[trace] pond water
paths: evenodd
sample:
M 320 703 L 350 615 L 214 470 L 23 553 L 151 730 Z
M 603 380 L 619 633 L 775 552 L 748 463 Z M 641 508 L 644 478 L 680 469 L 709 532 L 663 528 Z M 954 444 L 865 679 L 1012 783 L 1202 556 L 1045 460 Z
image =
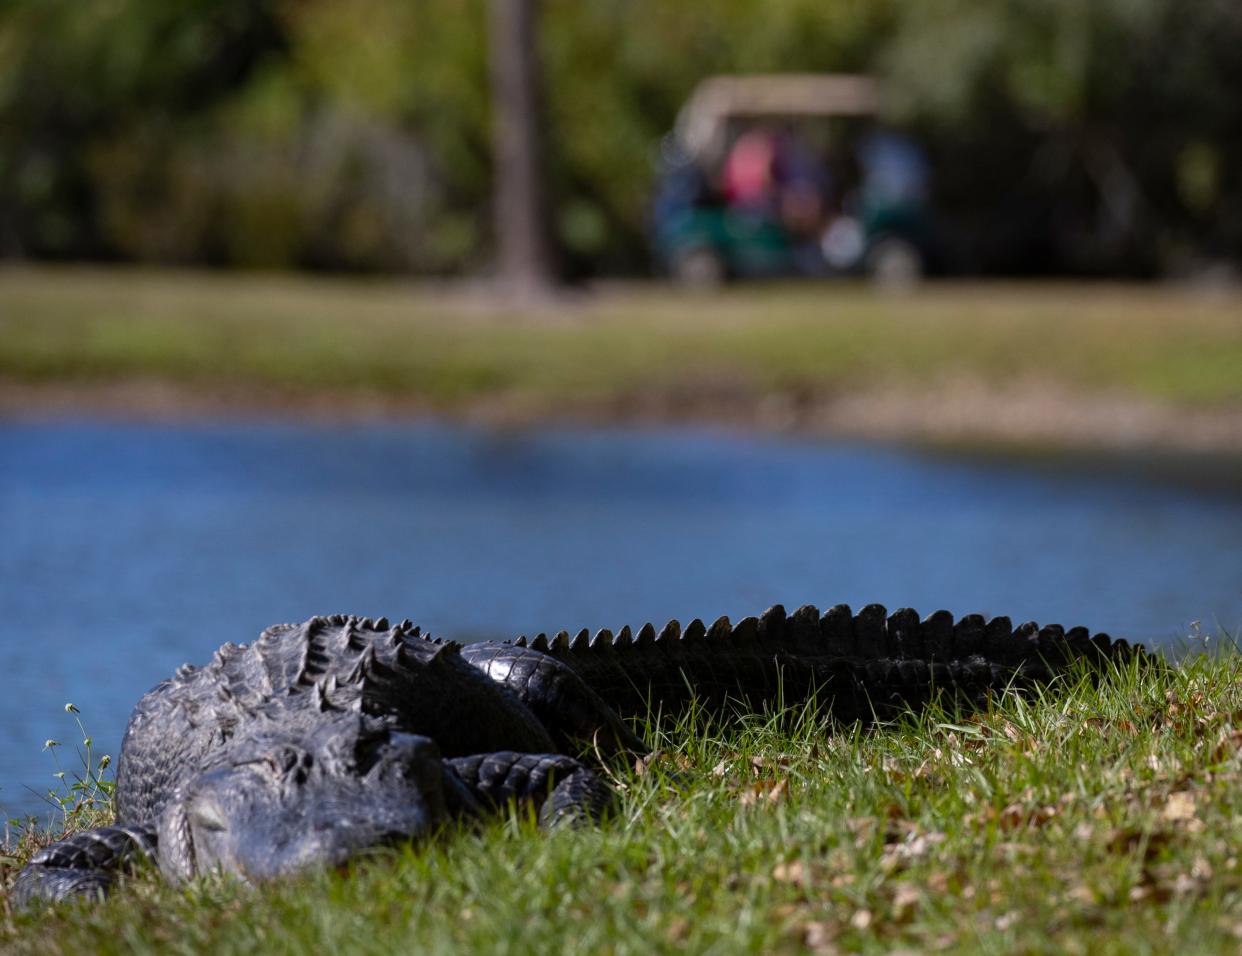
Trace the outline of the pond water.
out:
M 1242 496 L 1080 471 L 1049 471 L 880 448 L 680 430 L 487 430 L 445 425 L 342 427 L 241 424 L 175 426 L 60 422 L 0 424 L 0 642 L 5 689 L 0 701 L 0 811 L 47 813 L 37 794 L 55 783 L 45 738 L 62 740 L 64 768 L 74 770 L 76 730 L 63 705 L 76 703 L 99 752 L 115 754 L 127 715 L 138 696 L 185 661 L 203 663 L 224 640 L 249 641 L 269 623 L 340 611 L 413 619 L 436 633 L 460 639 L 728 615 L 735 620 L 773 604 L 879 603 L 1075 624 L 1157 644 L 1185 635 L 1195 620 L 1209 633 L 1242 623 Z

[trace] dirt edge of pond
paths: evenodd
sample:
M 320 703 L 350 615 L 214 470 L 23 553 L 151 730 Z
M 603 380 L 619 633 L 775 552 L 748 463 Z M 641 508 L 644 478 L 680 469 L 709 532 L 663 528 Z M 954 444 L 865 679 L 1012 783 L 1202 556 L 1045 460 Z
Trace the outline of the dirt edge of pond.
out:
M 490 394 L 460 403 L 437 404 L 416 396 L 356 390 L 315 393 L 248 386 L 204 388 L 149 380 L 35 383 L 0 380 L 0 418 L 23 421 L 74 418 L 145 421 L 181 421 L 258 418 L 336 423 L 394 421 L 434 417 L 497 427 L 524 427 L 543 423 L 604 424 L 700 424 L 781 433 L 810 434 L 870 441 L 1057 451 L 1148 451 L 1233 456 L 1242 455 L 1242 406 L 1181 406 L 1120 394 L 1071 392 L 1062 386 L 1035 382 L 1000 388 L 967 380 L 936 388 L 764 394 L 702 383 L 694 389 L 557 400 L 521 392 Z

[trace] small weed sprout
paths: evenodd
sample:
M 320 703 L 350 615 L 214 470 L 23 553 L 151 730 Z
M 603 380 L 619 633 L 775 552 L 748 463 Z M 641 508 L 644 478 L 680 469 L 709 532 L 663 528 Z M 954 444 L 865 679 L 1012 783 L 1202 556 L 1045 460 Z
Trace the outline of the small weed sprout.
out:
M 61 783 L 61 788 L 48 790 L 45 799 L 51 805 L 59 809 L 67 825 L 87 814 L 110 811 L 116 782 L 104 776 L 111 763 L 112 757 L 105 753 L 96 760 L 93 750 L 93 740 L 84 727 L 79 710 L 73 703 L 66 703 L 64 712 L 72 714 L 81 738 L 81 747 L 76 751 L 81 767 L 71 773 L 62 768 L 58 755 L 59 741 L 48 738 L 43 748 L 50 752 L 57 769 L 52 775 Z
M 0 837 L 0 867 L 16 866 L 32 852 L 52 839 L 86 827 L 97 826 L 107 822 L 113 815 L 113 797 L 116 783 L 106 774 L 113 760 L 109 754 L 95 756 L 92 738 L 83 725 L 79 708 L 68 702 L 63 709 L 73 717 L 81 737 L 80 745 L 75 750 L 80 766 L 78 770 L 66 770 L 59 758 L 60 741 L 54 738 L 46 739 L 43 749 L 51 754 L 56 770 L 52 775 L 59 783 L 58 787 L 48 789 L 41 797 L 45 803 L 59 811 L 61 820 L 46 831 L 32 813 L 23 818 L 11 817 L 5 819 Z

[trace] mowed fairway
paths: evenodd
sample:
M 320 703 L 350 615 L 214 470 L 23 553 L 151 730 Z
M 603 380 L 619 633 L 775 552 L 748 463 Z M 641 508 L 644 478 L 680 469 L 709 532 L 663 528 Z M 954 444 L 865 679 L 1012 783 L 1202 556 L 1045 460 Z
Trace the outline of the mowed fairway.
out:
M 174 403 L 212 396 L 238 404 L 377 403 L 387 408 L 457 410 L 502 401 L 533 415 L 564 411 L 698 410 L 743 416 L 774 395 L 798 407 L 846 394 L 900 392 L 914 397 L 964 386 L 980 394 L 1040 391 L 1197 411 L 1242 408 L 1242 294 L 1157 285 L 931 284 L 909 295 L 889 295 L 856 283 L 731 287 L 715 294 L 692 294 L 650 283 L 569 293 L 551 307 L 521 308 L 476 286 L 201 273 L 11 268 L 0 272 L 0 383 L 20 405 L 22 392 L 140 382 Z

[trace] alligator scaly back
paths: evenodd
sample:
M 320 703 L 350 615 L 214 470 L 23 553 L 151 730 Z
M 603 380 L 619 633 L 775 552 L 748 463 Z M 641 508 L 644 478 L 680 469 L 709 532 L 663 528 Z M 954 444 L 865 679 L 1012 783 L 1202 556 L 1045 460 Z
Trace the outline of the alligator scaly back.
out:
M 1103 634 L 1090 635 L 1086 628 L 1027 623 L 1014 627 L 1009 617 L 969 614 L 957 620 L 943 609 L 924 618 L 908 607 L 890 613 L 880 604 L 867 605 L 856 613 L 842 603 L 822 612 L 809 604 L 788 615 L 780 605 L 734 624 L 722 616 L 709 627 L 696 619 L 683 630 L 675 619 L 657 631 L 653 625 L 610 631 L 517 638 L 512 646 L 542 652 L 564 663 L 613 709 L 625 716 L 678 710 L 692 698 L 712 708 L 732 699 L 750 706 L 802 703 L 813 692 L 842 720 L 866 719 L 892 705 L 916 705 L 941 688 L 977 701 L 993 689 L 1047 679 L 1074 660 L 1094 662 L 1125 659 L 1144 650 Z
M 457 643 L 426 639 L 408 620 L 392 626 L 385 620 L 337 614 L 269 627 L 251 644 L 224 643 L 205 667 L 184 666 L 170 679 L 158 684 L 138 702 L 127 726 L 117 773 L 118 815 L 129 823 L 153 822 L 178 783 L 190 772 L 206 768 L 213 757 L 240 729 L 254 725 L 262 710 L 346 711 L 384 717 L 394 728 L 417 730 L 435 737 L 445 755 L 454 756 L 507 748 L 522 751 L 545 751 L 553 746 L 549 735 L 505 687 L 498 687 L 463 660 Z

